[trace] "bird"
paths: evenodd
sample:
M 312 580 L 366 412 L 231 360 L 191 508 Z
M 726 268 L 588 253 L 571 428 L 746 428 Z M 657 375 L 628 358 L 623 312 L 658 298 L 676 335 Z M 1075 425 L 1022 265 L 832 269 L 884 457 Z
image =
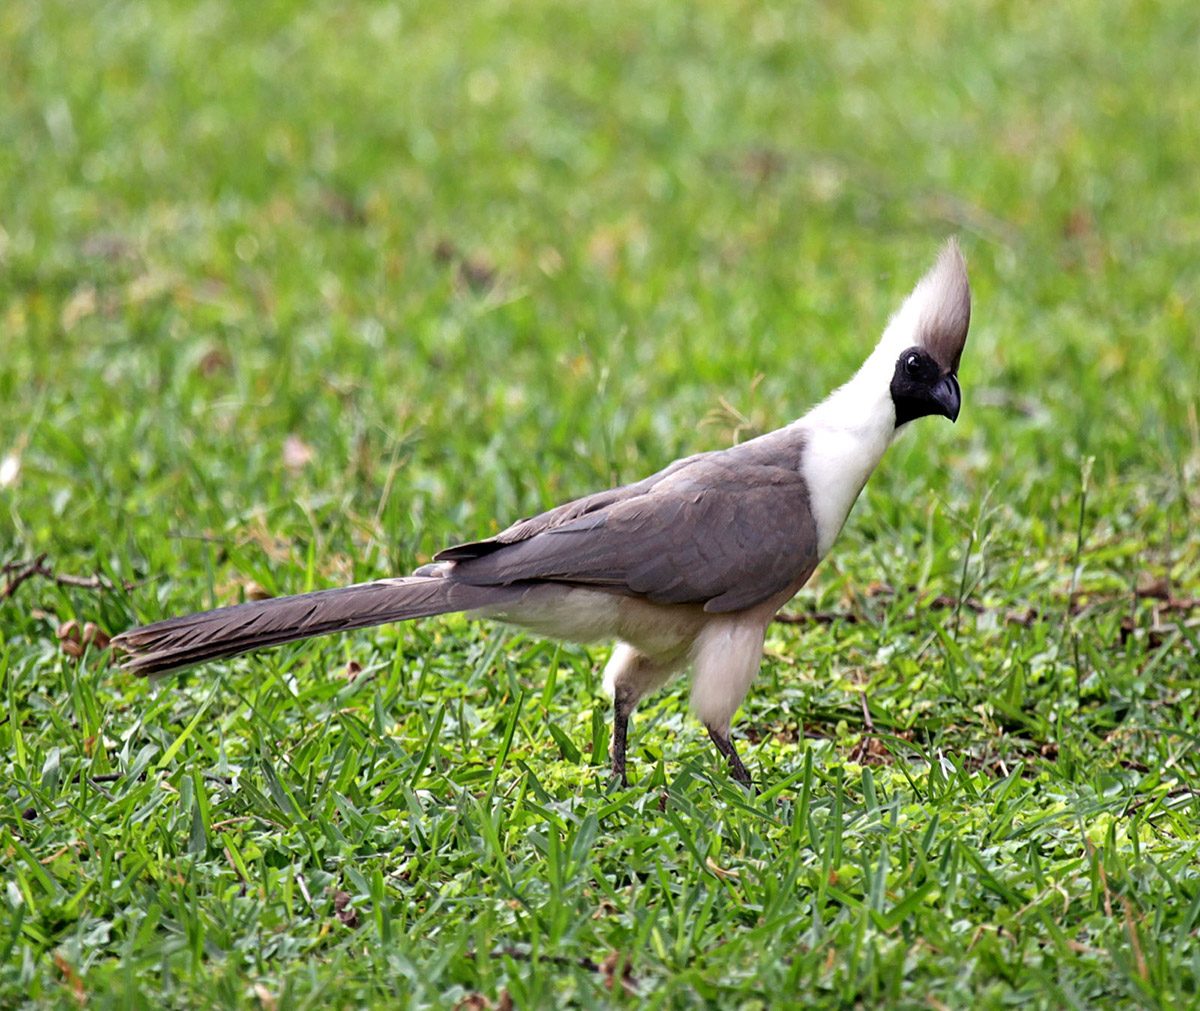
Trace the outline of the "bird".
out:
M 736 781 L 752 789 L 752 780 L 731 738 L 732 722 L 759 670 L 766 631 L 774 616 L 808 580 L 837 538 L 859 494 L 889 445 L 919 417 L 942 416 L 956 422 L 962 406 L 958 372 L 970 322 L 971 298 L 966 263 L 953 237 L 886 325 L 881 337 L 854 376 L 796 421 L 731 447 L 687 456 L 639 481 L 588 495 L 512 524 L 491 537 L 446 548 L 412 574 L 207 610 L 130 629 L 112 639 L 129 671 L 147 677 L 314 636 L 454 612 L 515 625 L 547 638 L 584 643 L 616 641 L 603 673 L 603 688 L 612 700 L 611 777 L 628 786 L 626 758 L 629 722 L 637 703 L 690 667 L 691 707 Z

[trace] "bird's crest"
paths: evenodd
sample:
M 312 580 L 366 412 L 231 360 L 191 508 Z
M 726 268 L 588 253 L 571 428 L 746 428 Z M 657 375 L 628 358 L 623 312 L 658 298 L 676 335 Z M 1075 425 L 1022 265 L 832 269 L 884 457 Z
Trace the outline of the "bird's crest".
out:
M 971 297 L 965 260 L 955 240 L 950 238 L 944 246 L 933 268 L 921 279 L 909 299 L 909 305 L 916 310 L 913 333 L 917 345 L 924 348 L 942 368 L 956 375 L 967 336 L 970 318 Z

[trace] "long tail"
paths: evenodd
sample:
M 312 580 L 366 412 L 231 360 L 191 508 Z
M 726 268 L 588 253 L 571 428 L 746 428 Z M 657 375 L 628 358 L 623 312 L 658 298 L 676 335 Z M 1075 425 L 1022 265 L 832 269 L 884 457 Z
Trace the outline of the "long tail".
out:
M 344 587 L 246 603 L 182 616 L 131 629 L 115 637 L 111 643 L 125 652 L 124 667 L 139 675 L 149 676 L 319 635 L 504 603 L 518 591 L 508 587 L 477 587 L 437 576 L 416 576 L 381 580 Z

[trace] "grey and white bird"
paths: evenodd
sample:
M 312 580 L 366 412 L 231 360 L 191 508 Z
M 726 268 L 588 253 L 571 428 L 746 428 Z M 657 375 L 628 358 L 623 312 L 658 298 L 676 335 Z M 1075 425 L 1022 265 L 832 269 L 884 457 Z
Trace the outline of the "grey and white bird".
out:
M 766 629 L 777 611 L 804 585 L 834 542 L 866 481 L 891 443 L 910 421 L 932 414 L 957 419 L 961 396 L 957 373 L 969 326 L 970 294 L 965 262 L 953 239 L 890 321 L 874 350 L 851 379 L 796 422 L 731 448 L 685 457 L 643 480 L 587 496 L 514 524 L 490 538 L 445 549 L 411 575 L 204 611 L 128 630 L 112 641 L 126 653 L 125 666 L 140 675 L 153 675 L 317 635 L 453 612 L 510 623 L 551 638 L 579 642 L 616 640 L 602 682 L 613 703 L 612 774 L 625 783 L 627 724 L 638 701 L 690 666 L 692 708 L 739 782 L 751 780 L 731 740 L 731 723 L 759 669 Z

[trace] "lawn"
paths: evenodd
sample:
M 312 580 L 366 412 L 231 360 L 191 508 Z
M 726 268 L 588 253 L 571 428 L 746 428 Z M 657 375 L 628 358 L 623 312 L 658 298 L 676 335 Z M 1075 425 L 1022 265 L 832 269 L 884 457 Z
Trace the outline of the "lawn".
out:
M 954 1008 L 1195 1008 L 1200 1006 L 1200 335 L 1200 5 L 1190 2 L 760 4 L 634 0 L 466 4 L 9 0 L 0 14 L 0 723 L 0 1007 L 125 1008 Z M 563 646 L 454 616 L 312 641 L 147 683 L 119 670 L 102 643 L 133 624 L 255 595 L 296 592 L 409 571 L 441 548 L 571 498 L 788 422 L 850 375 L 948 234 L 965 248 L 975 296 L 959 423 L 920 421 L 884 458 L 829 558 L 768 634 L 766 662 L 733 730 L 761 792 L 751 797 L 728 778 L 677 683 L 638 710 L 631 732 L 631 788 L 608 784 L 604 648 Z

